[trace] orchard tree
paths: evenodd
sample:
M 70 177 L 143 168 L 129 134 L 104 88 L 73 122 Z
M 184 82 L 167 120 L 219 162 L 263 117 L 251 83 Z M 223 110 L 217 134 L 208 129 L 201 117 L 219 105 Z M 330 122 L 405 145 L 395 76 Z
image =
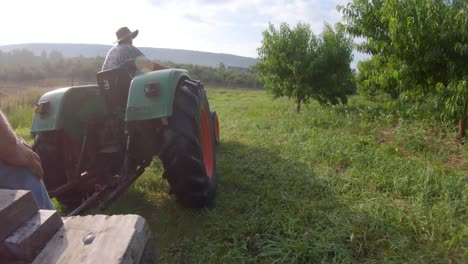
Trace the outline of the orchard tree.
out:
M 392 63 L 379 55 L 375 55 L 367 60 L 358 62 L 357 66 L 359 73 L 355 80 L 358 87 L 359 93 L 367 96 L 371 98 L 375 97 L 378 94 L 384 93 L 390 95 L 392 99 L 398 99 L 400 94 L 400 89 L 398 79 L 398 69 L 400 65 L 399 63 Z
M 355 0 L 347 5 L 339 7 L 343 14 L 349 32 L 356 37 L 363 37 L 364 41 L 359 46 L 360 50 L 379 57 L 361 67 L 365 68 L 363 73 L 370 78 L 358 77 L 360 84 L 370 83 L 385 84 L 377 87 L 386 89 L 390 85 L 387 81 L 396 81 L 396 88 L 400 100 L 409 101 L 419 104 L 430 98 L 435 98 L 441 111 L 441 117 L 457 120 L 459 124 L 458 138 L 464 137 L 466 128 L 465 123 L 468 117 L 467 110 L 468 96 L 467 87 L 468 77 L 467 73 L 468 63 L 468 18 L 466 0 Z M 377 69 L 372 69 L 371 64 L 377 61 L 384 63 L 378 65 Z M 380 71 L 370 74 L 368 70 Z
M 263 32 L 263 39 L 261 47 L 258 50 L 259 56 L 256 68 L 259 73 L 259 77 L 263 82 L 265 87 L 276 97 L 286 96 L 295 99 L 297 112 L 300 112 L 301 104 L 308 102 L 311 92 L 311 84 L 309 83 L 311 68 L 311 61 L 315 55 L 316 47 L 315 37 L 310 30 L 308 25 L 299 23 L 292 30 L 289 25 L 285 23 L 281 24 L 278 31 L 273 24 L 269 23 L 269 28 Z
M 312 78 L 310 81 L 314 83 L 314 88 L 312 98 L 316 99 L 321 104 L 338 104 L 340 101 L 343 105 L 347 103 L 347 96 L 355 93 L 355 74 L 350 65 L 353 59 L 352 53 L 353 41 L 345 32 L 344 26 L 337 24 L 334 30 L 330 24 L 325 24 L 324 29 L 317 41 L 318 41 L 316 56 L 312 63 Z
M 330 25 L 326 25 L 323 33 L 318 37 L 313 34 L 308 25 L 300 23 L 293 28 L 283 22 L 277 30 L 271 22 L 268 29 L 263 32 L 262 45 L 258 48 L 259 58 L 255 68 L 258 72 L 260 80 L 264 83 L 264 87 L 276 97 L 286 96 L 295 100 L 297 112 L 300 112 L 301 104 L 309 102 L 310 98 L 315 99 L 321 104 L 330 104 L 346 103 L 347 95 L 354 93 L 354 75 L 350 67 L 352 56 L 352 42 L 346 35 L 343 29 L 337 27 L 335 32 Z

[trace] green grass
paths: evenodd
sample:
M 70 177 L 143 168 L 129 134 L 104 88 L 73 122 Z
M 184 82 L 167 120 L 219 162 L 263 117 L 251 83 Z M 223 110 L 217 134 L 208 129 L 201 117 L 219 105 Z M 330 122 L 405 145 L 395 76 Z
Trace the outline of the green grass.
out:
M 8 120 L 10 124 L 17 134 L 18 135 L 32 143 L 32 139 L 30 136 L 30 129 L 32 121 L 33 115 L 33 107 L 42 94 L 46 92 L 48 89 L 35 87 L 33 88 L 28 88 L 19 90 L 13 89 L 4 90 L 0 90 L 0 110 L 8 116 Z
M 384 104 L 370 103 L 359 97 L 351 98 L 348 106 L 322 107 L 312 102 L 299 114 L 295 113 L 293 102 L 286 99 L 272 100 L 264 91 L 208 89 L 211 106 L 217 111 L 220 120 L 221 140 L 217 156 L 220 179 L 216 207 L 211 210 L 194 211 L 183 208 L 175 203 L 174 198 L 168 195 L 168 184 L 161 178 L 162 166 L 157 160 L 132 187 L 116 201 L 106 214 L 139 214 L 147 220 L 155 236 L 160 255 L 160 263 L 353 263 L 357 262 L 378 263 L 461 263 L 467 260 L 468 218 L 467 207 L 468 147 L 455 142 L 455 132 L 447 125 L 437 125 L 411 117 L 402 118 L 397 111 L 388 110 Z M 18 113 L 17 128 L 21 133 L 30 119 Z M 15 120 L 16 111 L 9 114 Z

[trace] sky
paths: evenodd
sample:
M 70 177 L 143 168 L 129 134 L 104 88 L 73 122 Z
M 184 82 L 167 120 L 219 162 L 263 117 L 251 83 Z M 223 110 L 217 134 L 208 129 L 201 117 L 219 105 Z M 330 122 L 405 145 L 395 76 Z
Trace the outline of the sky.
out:
M 132 31 L 138 29 L 140 33 L 134 41 L 134 46 L 193 50 L 231 54 L 250 57 L 257 57 L 257 48 L 261 45 L 262 33 L 267 27 L 268 22 L 278 25 L 283 22 L 294 25 L 299 22 L 308 23 L 315 34 L 320 34 L 326 21 L 331 24 L 341 21 L 341 15 L 336 9 L 337 5 L 350 2 L 346 0 L 130 0 L 2 0 L 2 12 L 0 18 L 1 32 L 0 45 L 31 43 L 63 43 L 114 44 L 116 30 L 125 25 Z

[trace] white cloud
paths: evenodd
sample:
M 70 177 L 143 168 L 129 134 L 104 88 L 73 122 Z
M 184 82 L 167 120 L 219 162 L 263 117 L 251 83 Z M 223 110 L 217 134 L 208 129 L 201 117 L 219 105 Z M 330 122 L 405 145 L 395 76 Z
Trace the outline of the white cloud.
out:
M 205 23 L 210 24 L 210 22 L 203 20 L 200 16 L 189 14 L 185 14 L 184 17 L 186 19 L 193 22 L 198 23 Z
M 324 21 L 333 24 L 339 21 L 341 17 L 336 9 L 337 4 L 339 4 L 339 0 L 322 1 L 318 0 L 295 0 L 291 1 L 277 0 L 272 2 L 268 5 L 257 6 L 259 13 L 266 14 L 272 17 L 271 23 L 277 24 L 284 22 L 291 24 L 296 24 L 299 22 L 303 22 L 309 24 L 313 32 L 317 34 L 323 29 Z
M 314 0 L 135 0 L 131 1 L 121 0 L 15 0 L 2 3 L 2 15 L 0 19 L 2 34 L 0 45 L 37 42 L 112 44 L 115 38 L 115 31 L 122 26 L 127 26 L 132 30 L 139 29 L 140 33 L 133 44 L 140 47 L 155 47 L 207 51 L 256 57 L 256 50 L 262 39 L 262 31 L 266 29 L 268 21 L 277 25 L 282 22 L 294 24 L 300 21 L 308 23 L 316 35 L 322 30 L 324 21 L 334 24 L 342 18 L 336 9 L 336 4 L 346 4 L 347 0 L 330 0 L 326 1 Z

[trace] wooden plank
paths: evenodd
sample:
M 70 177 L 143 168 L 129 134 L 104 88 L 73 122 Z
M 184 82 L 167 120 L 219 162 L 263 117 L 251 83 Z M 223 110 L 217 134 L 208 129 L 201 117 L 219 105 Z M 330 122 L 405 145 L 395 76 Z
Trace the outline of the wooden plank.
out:
M 22 226 L 5 239 L 4 244 L 17 260 L 32 261 L 39 252 L 63 225 L 62 220 L 59 215 L 55 210 L 39 210 L 35 215 Z
M 2 241 L 10 234 L 20 226 L 24 224 L 28 220 L 39 210 L 38 206 L 31 192 L 24 190 L 14 190 L 0 189 L 0 241 Z
M 0 243 L 0 263 L 5 263 L 9 264 L 13 262 L 15 258 L 10 252 L 6 246 L 2 243 Z
M 145 220 L 141 216 L 135 215 L 116 215 L 112 216 L 100 215 L 92 216 L 76 216 L 63 218 L 64 225 L 36 258 L 32 263 L 37 264 L 60 263 L 120 263 L 124 264 L 131 263 L 139 263 L 142 258 L 145 247 L 152 239 L 151 233 Z M 151 263 L 147 259 L 145 263 Z

